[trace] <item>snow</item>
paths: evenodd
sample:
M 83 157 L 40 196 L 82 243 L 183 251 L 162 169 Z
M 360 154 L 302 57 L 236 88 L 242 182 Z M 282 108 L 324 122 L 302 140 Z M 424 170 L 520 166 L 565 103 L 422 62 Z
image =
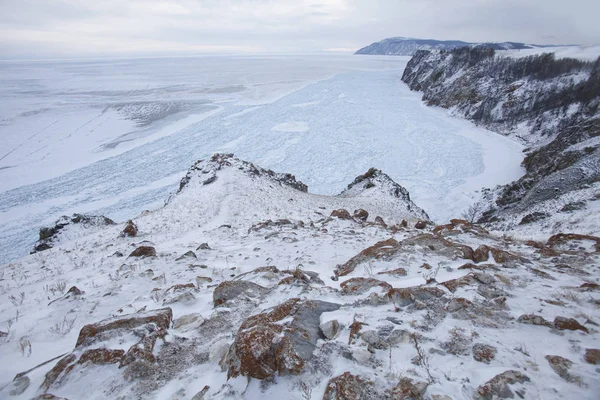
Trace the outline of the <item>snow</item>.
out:
M 410 191 L 412 199 L 439 223 L 460 215 L 480 188 L 509 182 L 521 176 L 521 147 L 516 143 L 421 103 L 419 94 L 410 92 L 398 78 L 409 58 L 340 56 L 292 56 L 200 57 L 60 63 L 0 64 L 3 74 L 0 88 L 2 107 L 0 134 L 8 139 L 0 143 L 0 155 L 8 154 L 0 163 L 0 263 L 26 254 L 35 240 L 39 226 L 51 224 L 62 214 L 82 211 L 100 213 L 120 222 L 163 204 L 169 193 L 176 189 L 180 176 L 194 161 L 220 151 L 233 152 L 240 157 L 276 171 L 291 173 L 308 185 L 311 192 L 321 194 L 339 194 L 354 177 L 376 166 Z M 52 127 L 30 140 L 26 138 L 58 119 L 66 131 L 59 135 Z M 164 102 L 174 105 L 159 116 L 156 112 Z M 21 94 L 23 82 L 29 82 L 32 90 Z M 106 118 L 105 124 L 84 122 Z M 61 141 L 82 125 L 82 130 Z M 31 126 L 24 134 L 20 128 L 25 125 Z M 148 125 L 131 127 L 143 120 Z
M 497 54 L 518 58 L 545 53 L 554 53 L 556 58 L 574 58 L 586 61 L 595 61 L 600 55 L 600 45 L 595 45 L 591 46 L 567 46 L 545 47 L 530 49 L 515 50 L 497 51 Z

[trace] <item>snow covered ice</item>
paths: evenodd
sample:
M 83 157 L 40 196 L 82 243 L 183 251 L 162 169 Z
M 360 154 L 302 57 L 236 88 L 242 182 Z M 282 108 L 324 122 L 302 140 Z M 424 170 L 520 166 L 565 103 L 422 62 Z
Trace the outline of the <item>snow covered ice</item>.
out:
M 356 176 L 372 166 L 382 170 L 410 191 L 412 199 L 439 223 L 460 215 L 481 187 L 507 183 L 523 174 L 519 165 L 522 158 L 521 145 L 420 103 L 420 93 L 411 93 L 399 79 L 407 58 L 339 56 L 251 56 L 245 57 L 185 57 L 179 58 L 18 64 L 6 62 L 1 64 L 2 117 L 0 155 L 0 263 L 25 255 L 37 238 L 37 230 L 65 214 L 80 212 L 102 214 L 120 222 L 145 210 L 161 206 L 191 163 L 217 152 L 229 152 L 267 168 L 296 175 L 315 194 L 337 194 Z

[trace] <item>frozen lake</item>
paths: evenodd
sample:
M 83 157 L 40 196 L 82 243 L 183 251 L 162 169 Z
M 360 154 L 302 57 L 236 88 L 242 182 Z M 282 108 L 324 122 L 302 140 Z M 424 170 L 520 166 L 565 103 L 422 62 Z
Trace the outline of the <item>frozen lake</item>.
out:
M 337 194 L 359 174 L 374 166 L 381 169 L 410 191 L 413 200 L 439 222 L 458 216 L 472 200 L 476 190 L 512 181 L 521 175 L 521 145 L 421 103 L 419 93 L 413 93 L 399 80 L 408 58 L 343 55 L 292 55 L 284 56 L 220 56 L 52 62 L 0 62 L 0 264 L 28 253 L 37 237 L 38 227 L 51 223 L 61 215 L 79 212 L 104 214 L 117 221 L 133 217 L 143 210 L 159 207 L 194 161 L 217 152 L 231 152 L 242 158 L 276 171 L 293 173 L 315 193 Z

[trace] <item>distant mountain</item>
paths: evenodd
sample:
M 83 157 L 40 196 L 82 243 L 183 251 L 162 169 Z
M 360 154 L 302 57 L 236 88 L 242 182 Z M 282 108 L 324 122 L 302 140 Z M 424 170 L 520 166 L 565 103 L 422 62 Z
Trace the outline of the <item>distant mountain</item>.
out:
M 469 46 L 472 47 L 483 47 L 492 48 L 496 50 L 505 50 L 528 49 L 545 46 L 531 45 L 514 42 L 490 43 L 474 43 L 455 40 L 448 40 L 444 41 L 429 39 L 423 39 L 399 37 L 388 38 L 360 49 L 354 54 L 379 55 L 389 55 L 412 56 L 418 50 L 448 50 L 456 48 Z

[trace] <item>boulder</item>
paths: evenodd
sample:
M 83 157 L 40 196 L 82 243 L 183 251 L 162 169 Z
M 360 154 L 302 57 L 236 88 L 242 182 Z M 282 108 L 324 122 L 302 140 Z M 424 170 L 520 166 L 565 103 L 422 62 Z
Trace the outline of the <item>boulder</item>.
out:
M 250 317 L 243 322 L 238 331 L 234 342 L 228 352 L 226 363 L 228 367 L 228 377 L 235 377 L 241 375 L 259 379 L 271 378 L 276 372 L 281 376 L 301 373 L 305 364 L 311 359 L 318 340 L 325 338 L 319 326 L 320 315 L 325 312 L 336 311 L 341 305 L 322 301 L 310 300 L 304 301 L 294 298 L 261 313 Z
M 131 257 L 139 257 L 143 258 L 150 257 L 155 257 L 157 254 L 155 248 L 151 246 L 141 246 L 137 248 L 128 256 Z
M 358 210 L 354 210 L 353 217 L 358 220 L 363 221 L 367 221 L 369 214 L 366 210 L 362 209 L 356 209 Z
M 553 327 L 559 330 L 580 330 L 586 333 L 589 333 L 589 331 L 586 327 L 582 325 L 576 320 L 572 318 L 569 318 L 558 316 L 554 320 Z
M 584 358 L 587 363 L 595 365 L 599 365 L 600 363 L 600 349 L 586 349 Z
M 473 255 L 473 261 L 477 263 L 482 262 L 488 261 L 489 257 L 490 248 L 488 246 L 484 245 L 480 245 L 477 249 L 474 250 Z
M 347 210 L 343 209 L 338 209 L 331 212 L 330 217 L 334 218 L 333 217 L 344 220 L 351 220 L 353 219 L 349 212 Z
M 237 280 L 235 281 L 225 281 L 219 284 L 215 289 L 213 293 L 213 302 L 215 307 L 220 306 L 243 295 L 247 298 L 258 298 L 265 294 L 269 289 L 249 281 L 241 280 Z
M 393 287 L 386 282 L 381 281 L 373 278 L 368 278 L 356 277 L 343 282 L 340 285 L 343 294 L 348 295 L 356 295 L 363 294 L 375 287 L 379 287 L 386 291 L 387 291 Z
M 322 400 L 363 400 L 375 398 L 375 391 L 373 382 L 359 376 L 351 374 L 350 372 L 346 372 L 341 375 L 333 378 L 328 383 Z
M 185 253 L 177 258 L 176 257 L 176 261 L 187 260 L 185 259 L 190 260 L 197 259 L 197 258 L 196 254 L 192 251 L 190 250 Z
M 530 378 L 518 371 L 512 370 L 508 370 L 496 376 L 484 384 L 478 387 L 473 397 L 476 400 L 491 400 L 513 398 L 515 397 L 513 392 L 510 387 L 510 386 L 515 384 L 529 382 Z M 518 396 L 521 398 L 525 398 L 522 393 Z
M 339 333 L 340 329 L 340 325 L 338 321 L 334 319 L 320 324 L 320 328 L 323 334 L 327 339 L 331 340 L 335 338 Z
M 427 222 L 422 220 L 420 220 L 415 224 L 415 228 L 418 229 L 425 229 L 427 225 Z
M 138 233 L 138 229 L 136 225 L 132 220 L 128 220 L 125 227 L 121 232 L 120 236 L 123 237 L 136 237 Z
M 494 359 L 497 353 L 497 349 L 493 346 L 479 343 L 474 344 L 472 349 L 473 353 L 473 357 L 476 361 L 481 362 L 488 364 Z

